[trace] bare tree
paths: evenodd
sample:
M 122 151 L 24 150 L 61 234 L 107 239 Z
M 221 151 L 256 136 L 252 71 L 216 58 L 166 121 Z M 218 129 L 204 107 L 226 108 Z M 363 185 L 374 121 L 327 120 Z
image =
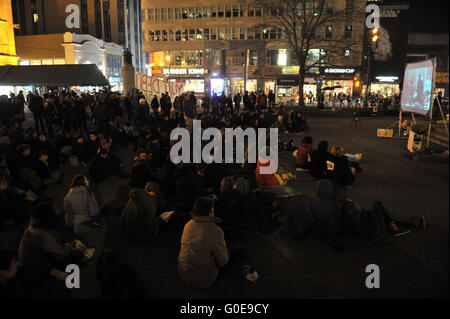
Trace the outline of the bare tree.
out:
M 360 56 L 362 52 L 364 20 L 365 18 L 364 1 L 355 0 L 356 5 L 337 10 L 326 5 L 332 0 L 253 0 L 254 5 L 262 6 L 265 13 L 264 22 L 260 25 L 266 34 L 272 29 L 281 34 L 281 41 L 287 42 L 297 58 L 299 67 L 299 87 L 300 103 L 304 107 L 303 94 L 303 87 L 306 73 L 309 68 L 320 66 L 339 67 L 345 66 L 342 60 L 347 49 Z M 320 49 L 320 55 L 313 58 L 310 55 L 311 49 Z M 353 25 L 357 27 L 346 31 L 346 25 Z M 347 3 L 343 0 L 339 2 L 341 7 Z M 330 26 L 332 30 L 327 30 Z

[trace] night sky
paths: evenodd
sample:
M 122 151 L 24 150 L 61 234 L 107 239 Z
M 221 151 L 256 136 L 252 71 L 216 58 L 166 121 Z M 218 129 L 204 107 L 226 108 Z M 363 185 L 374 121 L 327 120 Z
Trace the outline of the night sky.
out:
M 408 22 L 410 32 L 424 32 L 449 33 L 449 0 L 411 0 L 409 17 Z

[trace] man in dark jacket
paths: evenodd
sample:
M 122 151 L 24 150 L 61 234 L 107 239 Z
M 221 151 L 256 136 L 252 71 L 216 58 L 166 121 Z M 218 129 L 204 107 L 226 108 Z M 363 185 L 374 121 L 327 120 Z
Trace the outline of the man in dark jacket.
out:
M 311 155 L 311 175 L 318 180 L 323 179 L 327 177 L 327 160 L 329 163 L 330 155 L 328 151 L 328 141 L 321 141 L 318 145 L 318 149 L 314 151 Z
M 32 113 L 34 118 L 36 131 L 39 133 L 40 129 L 45 132 L 45 123 L 44 118 L 45 114 L 44 103 L 43 99 L 39 95 L 37 91 L 36 92 L 35 90 L 34 95 L 30 96 L 29 108 Z

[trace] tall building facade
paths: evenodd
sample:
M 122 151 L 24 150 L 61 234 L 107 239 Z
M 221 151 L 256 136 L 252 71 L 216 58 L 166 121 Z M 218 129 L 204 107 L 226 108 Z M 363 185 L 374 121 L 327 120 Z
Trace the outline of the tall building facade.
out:
M 142 54 L 141 9 L 139 0 L 20 0 L 11 0 L 13 9 L 14 23 L 20 26 L 15 32 L 17 36 L 64 33 L 68 32 L 80 34 L 89 34 L 98 39 L 107 42 L 111 42 L 130 49 L 133 54 L 133 62 L 137 70 L 145 73 L 146 65 L 146 59 L 144 54 Z M 80 20 L 79 27 L 75 28 L 67 28 L 66 21 L 71 12 L 66 12 L 66 7 L 72 4 L 78 6 Z
M 274 13 L 248 0 L 168 0 L 163 2 L 152 0 L 142 0 L 144 43 L 144 52 L 149 53 L 152 76 L 184 82 L 186 90 L 194 91 L 198 93 L 234 93 L 246 91 L 273 90 L 280 96 L 295 96 L 298 89 L 298 79 L 299 63 L 282 32 L 262 26 Z M 321 86 L 335 86 L 339 92 L 350 94 L 354 93 L 354 81 L 359 75 L 362 58 L 363 36 L 365 13 L 365 2 L 357 0 L 328 0 L 326 6 L 326 14 L 330 15 L 343 10 L 354 10 L 360 12 L 360 19 L 347 21 L 341 25 L 330 25 L 321 29 L 317 36 L 324 38 L 323 45 L 310 50 L 308 59 L 321 61 L 320 55 L 327 51 L 327 40 L 337 39 L 345 35 L 345 39 L 361 41 L 359 45 L 351 50 L 346 50 L 322 62 L 307 70 L 304 91 L 315 94 L 319 81 Z
M 16 55 L 16 51 L 14 35 L 14 30 L 12 12 L 11 2 L 8 0 L 0 0 L 0 65 L 16 65 L 19 59 Z

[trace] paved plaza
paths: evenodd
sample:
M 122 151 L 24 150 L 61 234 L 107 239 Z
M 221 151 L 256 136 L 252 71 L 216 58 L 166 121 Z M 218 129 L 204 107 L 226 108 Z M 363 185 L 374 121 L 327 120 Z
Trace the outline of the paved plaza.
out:
M 185 287 L 177 272 L 177 258 L 180 246 L 181 229 L 170 227 L 161 232 L 153 242 L 146 244 L 138 244 L 128 241 L 120 231 L 120 217 L 110 215 L 102 222 L 102 226 L 85 236 L 89 245 L 97 248 L 96 256 L 91 264 L 81 270 L 81 289 L 73 291 L 72 298 L 98 298 L 100 294 L 98 281 L 95 276 L 95 264 L 102 247 L 113 249 L 131 264 L 145 285 L 149 298 L 284 298 L 448 298 L 449 236 L 448 159 L 429 162 L 420 162 L 410 159 L 406 146 L 407 139 L 381 139 L 376 137 L 376 128 L 385 128 L 395 121 L 394 117 L 362 118 L 363 128 L 350 128 L 351 118 L 314 117 L 308 119 L 315 148 L 320 140 L 327 139 L 331 145 L 342 145 L 348 153 L 362 152 L 363 156 L 361 163 L 362 173 L 357 176 L 352 192 L 353 199 L 360 207 L 369 208 L 375 200 L 380 200 L 391 215 L 398 219 L 407 220 L 423 214 L 427 219 L 427 228 L 398 238 L 393 237 L 385 233 L 369 241 L 360 241 L 354 238 L 344 238 L 344 253 L 338 253 L 331 249 L 322 237 L 312 236 L 301 242 L 294 241 L 290 236 L 284 218 L 269 234 L 262 234 L 252 230 L 237 232 L 226 238 L 231 249 L 245 248 L 245 255 L 234 270 L 221 275 L 216 283 L 208 290 L 197 290 Z M 126 203 L 128 190 L 127 181 L 112 177 L 99 186 L 97 191 L 100 203 L 120 207 Z M 294 173 L 296 178 L 289 181 L 289 185 L 310 196 L 314 195 L 314 181 L 308 174 L 294 171 L 295 162 L 291 152 L 282 152 L 280 156 L 280 166 Z M 47 194 L 57 199 L 55 205 L 60 209 L 71 178 L 75 173 L 87 173 L 87 168 L 65 167 L 64 183 L 49 189 Z M 368 264 L 378 264 L 381 274 L 380 289 L 368 289 L 365 285 L 366 274 L 365 269 Z M 243 265 L 250 265 L 257 269 L 261 277 L 254 283 L 246 281 Z M 121 150 L 119 156 L 131 172 L 131 146 Z M 294 142 L 299 145 L 302 136 L 294 136 Z

